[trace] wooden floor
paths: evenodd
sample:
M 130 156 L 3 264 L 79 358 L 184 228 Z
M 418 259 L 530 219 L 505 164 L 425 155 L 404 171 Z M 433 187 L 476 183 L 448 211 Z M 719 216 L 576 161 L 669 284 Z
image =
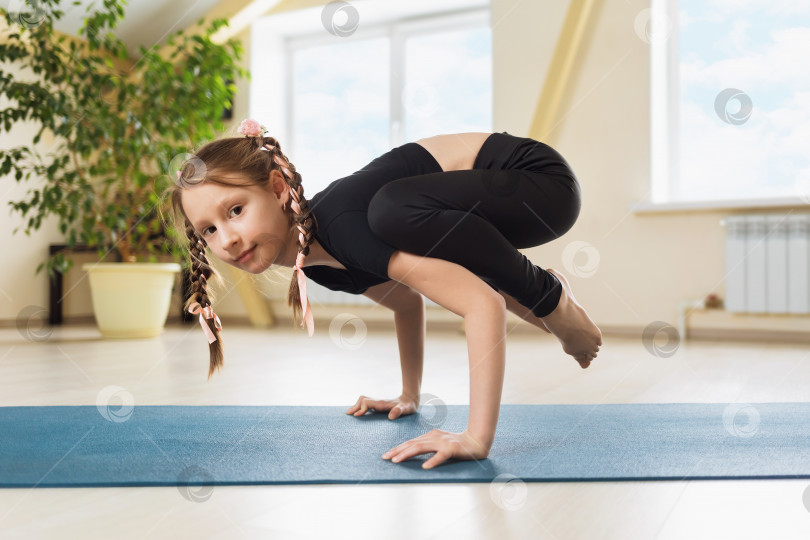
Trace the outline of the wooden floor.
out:
M 425 484 L 273 486 L 216 486 L 206 502 L 190 502 L 175 488 L 0 489 L 0 538 L 275 538 L 420 539 L 424 538 L 639 539 L 810 539 L 810 479 L 787 481 L 701 481 L 528 483 L 499 495 L 487 484 Z M 225 327 L 226 369 L 207 383 L 207 345 L 198 325 L 169 327 L 159 339 L 122 341 L 102 340 L 93 326 L 77 326 L 35 331 L 28 338 L 16 329 L 0 329 L 0 405 L 95 405 L 98 392 L 110 385 L 121 386 L 133 396 L 136 405 L 352 405 L 360 394 L 391 398 L 401 391 L 397 347 L 393 332 L 377 330 L 342 342 L 323 328 L 310 338 L 302 331 Z M 810 353 L 804 345 L 682 342 L 674 355 L 655 357 L 638 340 L 605 336 L 598 359 L 585 371 L 563 352 L 555 338 L 538 330 L 535 334 L 509 334 L 503 403 L 550 404 L 578 403 L 733 402 L 805 401 L 810 399 Z M 423 389 L 450 404 L 468 404 L 469 380 L 464 335 L 428 331 Z

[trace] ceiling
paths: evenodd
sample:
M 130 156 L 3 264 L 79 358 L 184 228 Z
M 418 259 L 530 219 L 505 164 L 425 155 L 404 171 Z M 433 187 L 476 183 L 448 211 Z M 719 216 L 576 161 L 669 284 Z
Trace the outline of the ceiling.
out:
M 162 44 L 170 34 L 197 24 L 197 21 L 223 0 L 129 0 L 124 6 L 124 16 L 112 32 L 125 43 L 131 55 L 136 57 L 140 56 L 139 47 L 142 46 L 148 49 L 157 44 Z M 73 5 L 73 0 L 61 0 L 59 8 L 65 14 L 53 24 L 55 29 L 70 35 L 79 36 L 79 31 L 87 14 L 87 8 L 91 6 L 91 11 L 103 8 L 103 0 L 79 0 L 79 5 Z

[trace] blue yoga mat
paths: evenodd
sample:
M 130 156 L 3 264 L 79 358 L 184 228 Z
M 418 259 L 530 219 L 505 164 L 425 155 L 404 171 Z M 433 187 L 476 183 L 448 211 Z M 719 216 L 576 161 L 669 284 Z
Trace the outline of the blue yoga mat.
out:
M 344 406 L 137 406 L 129 410 L 78 406 L 0 407 L 0 487 L 159 486 L 342 483 L 483 482 L 516 477 L 526 481 L 659 480 L 742 478 L 810 478 L 810 403 L 705 404 L 673 403 L 651 404 L 502 405 L 495 441 L 488 458 L 480 461 L 450 460 L 433 469 L 420 468 L 433 452 L 397 464 L 380 458 L 388 449 L 435 428 L 457 432 L 465 430 L 469 408 L 465 405 L 422 406 L 417 414 L 390 421 L 386 413 L 346 416 Z

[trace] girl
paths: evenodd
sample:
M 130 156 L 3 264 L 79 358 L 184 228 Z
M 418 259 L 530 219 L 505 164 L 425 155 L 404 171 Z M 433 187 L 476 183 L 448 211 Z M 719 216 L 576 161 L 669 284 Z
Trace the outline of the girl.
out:
M 245 119 L 237 130 L 246 137 L 226 138 L 207 143 L 177 172 L 178 182 L 169 188 L 174 218 L 188 238 L 192 269 L 192 289 L 184 308 L 197 314 L 208 337 L 210 350 L 209 376 L 222 365 L 221 324 L 212 309 L 206 281 L 214 274 L 206 259 L 205 246 L 226 263 L 252 273 L 261 273 L 273 264 L 294 268 L 287 301 L 293 308 L 293 324 L 299 314 L 311 337 L 315 325 L 306 295 L 306 277 L 331 289 L 364 295 L 393 310 L 401 356 L 404 392 L 394 400 L 375 400 L 362 395 L 346 414 L 362 415 L 370 410 L 390 412 L 390 420 L 418 411 L 424 332 L 423 295 L 464 318 L 469 352 L 471 393 L 468 428 L 462 434 L 435 430 L 400 445 L 382 456 L 397 461 L 428 452 L 437 453 L 422 465 L 428 469 L 449 459 L 483 459 L 489 454 L 497 422 L 504 373 L 506 308 L 559 339 L 564 349 L 586 369 L 601 346 L 601 332 L 574 298 L 567 281 L 559 272 L 534 265 L 517 250 L 543 244 L 566 233 L 577 220 L 581 204 L 578 180 L 563 157 L 544 143 L 502 132 L 441 135 L 401 145 L 378 157 L 357 172 L 335 181 L 307 201 L 297 168 L 285 157 L 276 138 L 263 136 L 266 130 L 254 120 Z

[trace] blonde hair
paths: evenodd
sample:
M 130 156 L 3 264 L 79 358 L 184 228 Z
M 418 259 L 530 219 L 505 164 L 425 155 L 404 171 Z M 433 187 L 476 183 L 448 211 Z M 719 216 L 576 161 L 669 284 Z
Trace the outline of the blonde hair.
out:
M 174 228 L 178 231 L 184 231 L 188 242 L 189 263 L 191 270 L 191 280 L 190 295 L 184 305 L 185 311 L 196 302 L 204 309 L 212 304 L 212 297 L 206 285 L 212 275 L 221 282 L 221 278 L 209 264 L 205 254 L 206 241 L 194 229 L 183 209 L 181 201 L 182 191 L 202 182 L 209 182 L 229 186 L 266 185 L 272 170 L 279 170 L 290 188 L 291 201 L 297 202 L 289 210 L 285 207 L 290 227 L 297 227 L 302 234 L 296 235 L 299 255 L 307 256 L 317 230 L 317 222 L 304 193 L 300 175 L 294 166 L 282 152 L 280 144 L 275 138 L 258 135 L 254 137 L 229 137 L 207 143 L 194 153 L 193 157 L 186 161 L 177 175 L 177 181 L 165 190 L 163 196 L 170 198 Z M 300 292 L 295 272 L 290 283 L 287 302 L 293 309 L 293 323 L 294 327 L 302 313 Z M 212 374 L 223 366 L 223 351 L 221 337 L 217 336 L 216 340 L 209 344 L 210 359 L 209 380 Z M 204 319 L 213 333 L 217 335 L 216 320 Z M 237 174 L 246 179 L 245 183 L 238 184 L 231 181 Z

